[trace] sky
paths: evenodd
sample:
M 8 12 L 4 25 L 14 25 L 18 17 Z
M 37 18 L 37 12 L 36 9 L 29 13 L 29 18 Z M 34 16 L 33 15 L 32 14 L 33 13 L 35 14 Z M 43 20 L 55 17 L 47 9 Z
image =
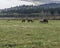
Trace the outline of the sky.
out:
M 0 9 L 8 8 L 16 6 L 22 5 L 26 4 L 24 5 L 31 5 L 35 3 L 33 3 L 24 1 L 16 0 L 0 0 Z
M 16 6 L 22 5 L 26 4 L 24 5 L 31 5 L 34 4 L 32 5 L 40 4 L 51 3 L 55 2 L 60 3 L 60 0 L 0 0 L 0 9 L 8 8 Z

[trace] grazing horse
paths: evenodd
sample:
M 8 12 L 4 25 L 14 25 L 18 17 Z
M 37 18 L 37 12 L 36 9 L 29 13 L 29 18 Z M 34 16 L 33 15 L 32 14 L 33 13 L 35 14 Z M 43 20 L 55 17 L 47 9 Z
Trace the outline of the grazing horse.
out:
M 21 21 L 24 22 L 25 22 L 25 18 L 24 20 Z
M 44 23 L 48 23 L 48 20 L 46 19 L 44 19 L 41 21 L 40 22 Z
M 33 22 L 33 20 L 29 19 L 30 20 L 26 20 L 29 22 Z
M 8 18 L 7 22 L 11 21 L 9 20 Z

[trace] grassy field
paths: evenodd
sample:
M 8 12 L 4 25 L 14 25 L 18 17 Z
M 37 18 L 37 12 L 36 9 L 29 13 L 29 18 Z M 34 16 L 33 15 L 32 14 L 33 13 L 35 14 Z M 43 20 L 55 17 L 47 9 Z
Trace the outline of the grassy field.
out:
M 49 23 L 40 23 L 39 21 L 35 21 L 32 23 L 26 23 L 28 22 L 22 23 L 19 19 L 18 21 L 16 20 L 9 20 L 11 21 L 4 20 L 0 20 L 0 48 L 60 48 L 60 20 L 49 20 Z

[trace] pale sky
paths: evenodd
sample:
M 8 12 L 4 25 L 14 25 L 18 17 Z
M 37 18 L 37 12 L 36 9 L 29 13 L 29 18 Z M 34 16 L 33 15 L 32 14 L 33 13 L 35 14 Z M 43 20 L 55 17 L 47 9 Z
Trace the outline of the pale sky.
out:
M 0 9 L 1 9 L 12 7 L 14 6 L 25 5 L 23 4 L 27 5 L 31 5 L 35 3 L 33 3 L 24 1 L 16 0 L 0 0 Z

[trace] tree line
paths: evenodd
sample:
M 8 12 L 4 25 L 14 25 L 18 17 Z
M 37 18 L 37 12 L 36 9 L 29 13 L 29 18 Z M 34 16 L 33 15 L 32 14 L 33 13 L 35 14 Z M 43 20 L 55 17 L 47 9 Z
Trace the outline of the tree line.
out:
M 15 18 L 19 17 L 23 18 L 24 17 L 34 17 L 47 16 L 60 16 L 60 8 L 48 8 L 42 7 L 38 5 L 39 6 L 35 6 L 31 5 L 32 6 L 26 5 L 22 5 L 24 6 L 18 6 L 5 9 L 3 9 L 0 13 L 0 17 L 17 17 Z

